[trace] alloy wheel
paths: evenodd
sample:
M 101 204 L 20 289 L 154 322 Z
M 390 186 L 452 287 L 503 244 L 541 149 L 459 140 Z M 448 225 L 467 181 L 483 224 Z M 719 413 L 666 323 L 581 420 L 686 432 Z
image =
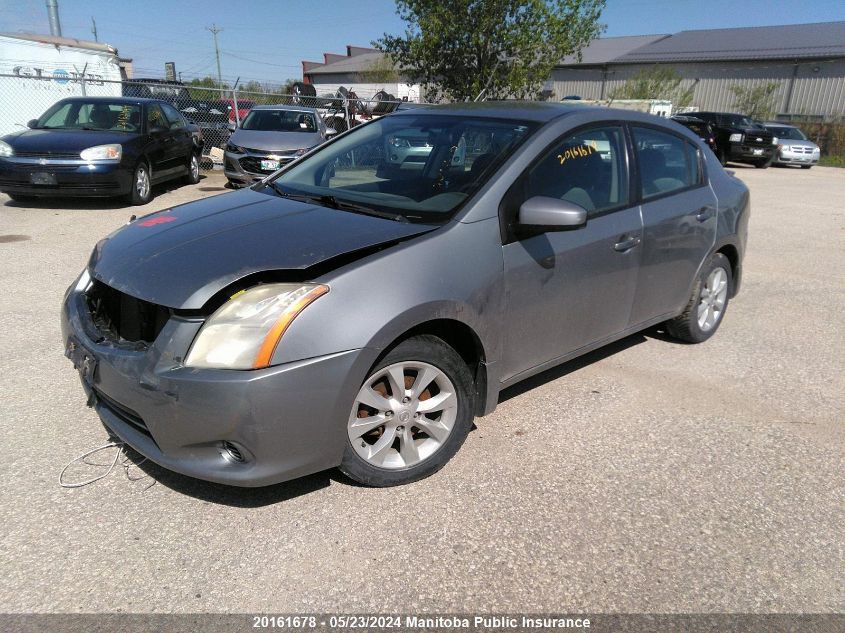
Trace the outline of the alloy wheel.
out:
M 709 274 L 701 291 L 700 300 L 697 311 L 697 317 L 699 328 L 704 332 L 708 332 L 716 326 L 723 314 L 728 292 L 728 274 L 722 267 L 716 267 Z
M 196 155 L 192 154 L 191 158 L 190 169 L 190 175 L 193 180 L 198 180 L 199 176 L 199 163 Z
M 394 470 L 410 468 L 428 459 L 440 449 L 452 433 L 458 414 L 458 400 L 454 385 L 444 372 L 433 365 L 417 361 L 405 361 L 390 365 L 377 371 L 366 380 L 357 395 L 348 423 L 348 437 L 356 453 L 368 463 L 379 468 Z
M 146 199 L 150 190 L 150 182 L 149 175 L 146 168 L 142 165 L 136 170 L 136 190 L 140 199 Z

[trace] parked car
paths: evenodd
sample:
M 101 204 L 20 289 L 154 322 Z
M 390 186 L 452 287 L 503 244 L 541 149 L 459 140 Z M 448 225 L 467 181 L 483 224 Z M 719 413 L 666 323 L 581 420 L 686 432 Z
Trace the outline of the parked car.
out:
M 244 487 L 270 484 L 337 466 L 353 480 L 372 486 L 401 485 L 433 474 L 456 453 L 472 427 L 473 417 L 493 412 L 503 388 L 639 330 L 660 324 L 672 337 L 697 344 L 715 334 L 740 286 L 749 214 L 749 193 L 684 126 L 640 112 L 545 103 L 490 102 L 448 105 L 401 112 L 358 126 L 249 188 L 168 209 L 131 222 L 97 244 L 86 268 L 68 290 L 62 309 L 62 338 L 90 400 L 109 432 L 161 466 L 195 477 Z M 431 146 L 425 166 L 412 177 L 379 178 L 377 165 L 357 158 L 379 153 L 390 136 L 426 136 Z M 486 138 L 485 154 L 456 166 L 450 159 L 462 140 L 475 152 Z M 606 145 L 607 160 L 593 148 Z
M 101 97 L 78 97 L 58 101 L 38 119 L 29 121 L 29 129 L 4 136 L 0 142 L 0 190 L 16 200 L 34 196 L 125 196 L 131 204 L 145 204 L 153 198 L 152 185 L 176 178 L 184 178 L 190 185 L 199 182 L 199 156 L 192 132 L 183 116 L 167 102 L 140 98 Z
M 751 164 L 758 168 L 767 168 L 772 162 L 776 148 L 776 143 L 772 134 L 748 117 L 740 114 L 730 113 L 704 112 L 687 112 L 685 116 L 697 118 L 710 124 L 715 134 L 716 152 L 722 165 L 732 162 L 746 163 Z
M 223 99 L 222 102 L 226 104 L 228 109 L 229 123 L 234 125 L 238 121 L 242 121 L 246 118 L 248 114 L 256 105 L 255 101 L 238 99 L 236 109 L 235 107 L 235 103 L 233 99 Z M 235 112 L 237 108 L 237 118 L 236 119 Z
M 798 165 L 804 169 L 808 169 L 817 164 L 820 158 L 820 147 L 812 141 L 797 127 L 777 122 L 764 123 L 766 128 L 777 140 L 777 148 L 773 164 L 778 165 Z
M 674 121 L 688 128 L 694 133 L 709 147 L 716 153 L 718 152 L 716 141 L 716 135 L 712 125 L 705 121 L 696 117 L 684 115 L 677 115 L 670 118 Z
M 224 155 L 224 172 L 231 185 L 237 187 L 247 185 L 262 179 L 322 143 L 334 133 L 333 129 L 327 127 L 315 109 L 296 106 L 273 105 L 269 106 L 257 106 L 249 112 L 227 142 Z

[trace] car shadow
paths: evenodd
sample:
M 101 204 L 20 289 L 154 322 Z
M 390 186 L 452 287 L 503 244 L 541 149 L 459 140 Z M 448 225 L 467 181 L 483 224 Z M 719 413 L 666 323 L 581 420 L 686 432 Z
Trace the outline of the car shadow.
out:
M 142 471 L 156 483 L 176 492 L 207 502 L 239 508 L 257 508 L 290 500 L 316 491 L 328 487 L 333 480 L 349 483 L 339 472 L 333 469 L 298 478 L 288 482 L 260 487 L 237 487 L 214 483 L 186 476 L 167 469 L 149 460 L 145 459 L 129 447 L 124 447 L 133 465 Z
M 207 502 L 241 508 L 258 508 L 290 500 L 329 487 L 333 482 L 352 487 L 363 487 L 359 483 L 350 479 L 334 468 L 278 484 L 254 488 L 229 486 L 205 481 L 176 473 L 144 458 L 127 446 L 127 454 L 135 466 L 158 484 L 176 492 Z M 597 362 L 645 342 L 650 338 L 675 342 L 658 325 L 650 329 L 627 337 L 598 349 L 578 358 L 540 373 L 500 392 L 499 404 Z M 478 428 L 474 423 L 471 432 Z
M 607 345 L 570 361 L 556 366 L 537 374 L 501 391 L 499 397 L 500 404 L 515 397 L 519 396 L 531 390 L 575 372 L 585 367 L 647 341 L 651 337 L 648 329 L 647 331 L 634 334 Z

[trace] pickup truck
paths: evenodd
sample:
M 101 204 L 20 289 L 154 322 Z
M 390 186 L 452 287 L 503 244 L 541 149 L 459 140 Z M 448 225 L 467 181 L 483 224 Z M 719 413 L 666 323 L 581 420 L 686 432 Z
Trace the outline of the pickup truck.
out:
M 742 114 L 709 112 L 684 112 L 685 117 L 693 117 L 710 124 L 715 135 L 715 152 L 722 165 L 732 162 L 748 163 L 762 169 L 766 168 L 772 163 L 777 147 L 777 140 L 772 133 L 757 124 L 750 118 Z

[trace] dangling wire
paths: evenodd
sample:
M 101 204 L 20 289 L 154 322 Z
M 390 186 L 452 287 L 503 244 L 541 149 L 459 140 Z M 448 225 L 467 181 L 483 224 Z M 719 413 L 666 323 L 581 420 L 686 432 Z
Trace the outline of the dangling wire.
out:
M 124 442 L 116 441 L 112 441 L 93 449 L 71 460 L 61 471 L 59 477 L 59 483 L 61 487 L 68 488 L 79 488 L 90 484 L 100 480 L 108 476 L 117 466 L 121 456 L 125 453 L 126 446 Z M 79 482 L 64 482 L 64 476 L 67 470 L 78 462 L 91 466 L 108 467 L 106 471 L 90 479 Z M 117 449 L 114 459 L 109 463 L 105 464 L 87 461 L 90 456 L 111 448 Z M 133 477 L 129 474 L 129 470 L 132 465 L 138 466 L 144 462 L 146 457 L 135 463 L 130 456 L 126 455 L 125 459 L 119 463 L 124 470 L 126 476 L 129 481 L 138 481 L 150 476 L 146 474 L 140 477 Z M 145 490 L 156 483 L 155 479 Z

